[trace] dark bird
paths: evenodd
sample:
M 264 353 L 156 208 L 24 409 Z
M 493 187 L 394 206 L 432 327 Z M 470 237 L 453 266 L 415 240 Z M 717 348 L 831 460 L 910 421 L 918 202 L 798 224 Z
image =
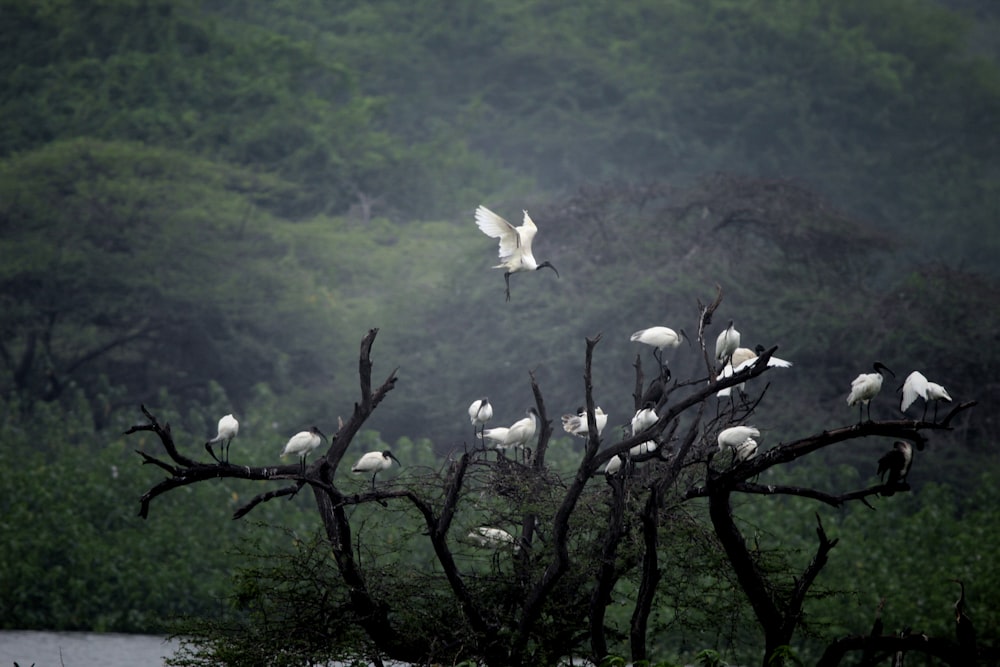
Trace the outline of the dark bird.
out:
M 961 580 L 955 579 L 953 581 L 959 584 L 961 591 L 960 597 L 956 602 L 954 606 L 956 622 L 956 638 L 961 650 L 963 657 L 969 664 L 973 664 L 977 653 L 976 640 L 976 634 L 970 618 L 965 611 L 965 593 L 964 584 Z
M 886 497 L 894 495 L 896 487 L 904 483 L 911 466 L 913 457 L 913 449 L 910 443 L 903 441 L 895 441 L 891 450 L 879 459 L 877 473 L 887 488 L 880 493 Z

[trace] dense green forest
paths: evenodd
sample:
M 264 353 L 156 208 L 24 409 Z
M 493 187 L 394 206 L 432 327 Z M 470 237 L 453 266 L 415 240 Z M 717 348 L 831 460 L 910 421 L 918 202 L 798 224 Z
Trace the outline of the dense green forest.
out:
M 219 416 L 233 411 L 241 422 L 232 461 L 267 465 L 291 434 L 315 423 L 329 433 L 353 408 L 359 341 L 369 328 L 380 328 L 378 375 L 398 368 L 399 386 L 361 437 L 368 448 L 391 446 L 407 475 L 442 465 L 448 452 L 472 443 L 465 408 L 473 398 L 489 394 L 500 424 L 512 423 L 531 403 L 530 370 L 556 415 L 580 405 L 583 337 L 604 334 L 594 369 L 596 398 L 616 427 L 632 418 L 633 359 L 646 354 L 628 335 L 657 324 L 694 329 L 699 305 L 724 290 L 720 319 L 735 319 L 747 344 L 777 345 L 793 369 L 769 376 L 772 395 L 753 416 L 772 444 L 857 419 L 844 402 L 852 378 L 880 359 L 898 373 L 871 410 L 898 417 L 897 386 L 911 369 L 920 369 L 959 399 L 980 402 L 915 460 L 910 493 L 825 516 L 828 530 L 842 538 L 821 581 L 830 593 L 809 609 L 816 639 L 868 629 L 878 598 L 887 597 L 886 623 L 946 633 L 957 578 L 965 580 L 979 632 L 997 637 L 996 499 L 1000 299 L 1000 70 L 996 37 L 1000 15 L 990 2 L 879 0 L 579 2 L 301 2 L 0 0 L 0 404 L 0 504 L 0 627 L 162 631 L 173 617 L 233 615 L 234 573 L 310 544 L 317 526 L 304 500 L 268 505 L 249 522 L 228 519 L 253 486 L 206 485 L 169 496 L 149 521 L 135 518 L 138 498 L 157 476 L 131 450 L 158 445 L 120 437 L 146 404 L 193 441 L 212 436 Z M 525 208 L 539 226 L 534 255 L 553 261 L 561 274 L 514 274 L 507 304 L 495 246 L 472 222 L 479 203 L 516 222 Z M 739 652 L 737 611 L 715 634 L 697 633 L 666 620 L 660 658 L 689 660 L 700 649 Z M 762 531 L 793 551 L 809 547 L 813 514 L 790 503 L 753 512 Z M 819 483 L 835 475 L 872 478 L 881 444 L 827 454 L 800 473 Z M 550 464 L 569 471 L 580 444 L 559 431 L 551 446 Z M 698 354 L 681 346 L 670 359 L 676 377 L 694 376 Z M 791 410 L 774 395 L 796 397 Z

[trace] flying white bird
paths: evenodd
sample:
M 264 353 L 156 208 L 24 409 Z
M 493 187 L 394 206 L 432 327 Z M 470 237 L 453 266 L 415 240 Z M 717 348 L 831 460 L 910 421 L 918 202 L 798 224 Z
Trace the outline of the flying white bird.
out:
M 847 405 L 852 406 L 859 403 L 859 425 L 862 421 L 862 412 L 867 405 L 869 420 L 871 422 L 870 411 L 870 401 L 880 391 L 883 381 L 883 370 L 896 377 L 891 370 L 880 362 L 873 363 L 874 373 L 864 373 L 857 376 L 851 383 L 851 390 L 847 398 Z
M 365 454 L 352 466 L 351 471 L 354 473 L 372 473 L 372 490 L 375 491 L 375 478 L 377 473 L 390 467 L 393 461 L 400 465 L 402 465 L 389 449 L 383 451 L 373 451 Z
M 481 547 L 487 547 L 495 549 L 512 544 L 515 553 L 520 550 L 515 537 L 503 529 L 491 527 L 482 526 L 473 531 L 470 531 L 467 537 Z
M 655 411 L 653 403 L 647 402 L 641 409 L 636 412 L 631 422 L 632 435 L 635 435 L 656 423 L 658 417 Z
M 563 415 L 561 418 L 564 430 L 570 434 L 585 438 L 589 436 L 589 429 L 586 409 L 581 407 L 576 414 L 570 415 Z M 600 436 L 608 420 L 608 416 L 599 406 L 595 408 L 594 413 L 598 434 Z
M 733 353 L 730 364 L 725 366 L 717 377 L 717 381 L 727 378 L 754 365 L 760 354 L 764 352 L 763 345 L 758 345 L 754 351 L 747 348 L 739 348 Z M 792 362 L 772 356 L 768 361 L 767 367 L 788 368 L 792 366 Z M 720 397 L 731 395 L 732 386 L 718 391 L 716 395 Z M 742 393 L 745 388 L 745 382 L 735 386 Z
M 280 456 L 298 455 L 300 458 L 300 467 L 303 474 L 305 470 L 305 461 L 308 454 L 320 445 L 325 436 L 315 425 L 308 430 L 300 432 L 291 437 L 286 444 Z
M 732 356 L 739 346 L 741 335 L 734 327 L 734 321 L 730 320 L 727 328 L 718 335 L 716 342 L 716 359 L 721 363 L 731 362 Z
M 231 441 L 238 435 L 239 423 L 232 414 L 227 414 L 219 420 L 217 428 L 217 435 L 212 439 L 205 443 L 205 447 L 215 461 L 228 463 L 229 458 L 228 454 Z M 215 455 L 211 445 L 215 443 L 221 443 L 220 450 L 223 455 L 223 460 L 220 461 Z
M 902 392 L 901 411 L 905 412 L 919 396 L 924 400 L 924 418 L 926 415 L 927 407 L 930 401 L 935 401 L 935 421 L 937 417 L 937 402 L 943 400 L 951 403 L 952 399 L 944 387 L 937 383 L 928 381 L 924 375 L 918 371 L 912 371 L 902 385 Z
M 557 269 L 548 261 L 537 263 L 532 254 L 532 241 L 538 229 L 525 211 L 522 226 L 516 227 L 484 206 L 479 206 L 475 213 L 475 220 L 481 231 L 490 237 L 499 239 L 499 258 L 501 263 L 493 267 L 505 269 L 506 301 L 510 302 L 510 293 L 509 278 L 511 274 L 521 271 L 531 271 L 546 267 L 551 268 L 559 276 Z
M 879 459 L 877 472 L 887 489 L 880 494 L 884 496 L 892 496 L 896 492 L 892 489 L 904 482 L 912 464 L 913 454 L 913 449 L 910 443 L 903 441 L 895 441 L 891 450 Z
M 493 417 L 493 408 L 487 396 L 472 402 L 468 409 L 468 414 L 475 433 L 477 427 L 481 427 L 480 432 L 484 429 L 486 423 Z

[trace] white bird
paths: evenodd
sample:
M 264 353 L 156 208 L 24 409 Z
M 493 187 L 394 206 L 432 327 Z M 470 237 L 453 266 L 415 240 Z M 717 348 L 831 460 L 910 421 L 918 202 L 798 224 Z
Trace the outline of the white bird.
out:
M 716 342 L 716 359 L 721 363 L 730 362 L 734 353 L 739 346 L 741 335 L 734 327 L 734 321 L 730 320 L 727 328 L 718 335 Z
M 758 447 L 757 441 L 749 437 L 733 449 L 735 462 L 742 462 L 752 457 L 756 454 Z
M 305 461 L 308 454 L 317 448 L 321 443 L 325 436 L 315 425 L 308 430 L 300 432 L 291 437 L 286 444 L 280 456 L 298 455 L 300 459 L 300 467 L 303 474 L 305 470 Z
M 499 258 L 501 263 L 493 267 L 505 269 L 506 300 L 510 301 L 509 276 L 520 271 L 531 271 L 546 267 L 551 268 L 559 276 L 557 269 L 548 261 L 537 263 L 532 253 L 532 241 L 537 232 L 537 228 L 525 210 L 522 226 L 515 227 L 506 220 L 480 204 L 475 213 L 475 220 L 481 231 L 490 237 L 499 239 Z
M 526 411 L 527 416 L 517 421 L 509 427 L 502 443 L 502 451 L 513 447 L 523 451 L 527 448 L 527 444 L 535 435 L 537 428 L 536 422 L 538 417 L 538 412 L 534 407 L 530 407 Z
M 508 545 L 513 545 L 514 552 L 519 551 L 519 546 L 514 536 L 502 529 L 492 527 L 482 526 L 473 531 L 470 531 L 467 537 L 481 547 L 487 547 L 496 549 Z
M 887 489 L 880 493 L 884 496 L 891 496 L 896 492 L 892 489 L 904 482 L 912 464 L 913 452 L 912 445 L 904 441 L 894 441 L 893 449 L 879 459 L 877 472 Z M 888 473 L 888 479 L 885 478 Z
M 634 457 L 639 456 L 654 452 L 658 446 L 657 442 L 653 440 L 649 440 L 634 446 L 629 449 L 629 456 Z
M 561 418 L 564 430 L 568 433 L 584 438 L 588 437 L 589 433 L 588 419 L 586 409 L 581 407 L 576 414 L 570 415 L 563 415 Z M 598 434 L 600 436 L 608 420 L 608 416 L 599 406 L 595 408 L 594 413 Z
M 739 348 L 733 353 L 730 364 L 725 366 L 717 377 L 717 381 L 727 378 L 754 365 L 760 354 L 764 352 L 763 345 L 758 345 L 754 351 L 747 348 Z M 767 367 L 788 368 L 794 364 L 789 361 L 772 356 L 767 363 Z M 718 391 L 716 395 L 720 397 L 731 395 L 732 386 Z M 742 394 L 745 387 L 745 382 L 735 385 Z
M 721 453 L 727 446 L 734 450 L 742 445 L 747 439 L 760 437 L 760 430 L 754 427 L 741 425 L 728 428 L 720 432 L 717 437 L 718 446 Z
M 222 462 L 215 455 L 211 445 L 215 443 L 221 443 L 220 450 L 223 454 L 223 460 L 228 464 L 228 452 L 230 443 L 238 434 L 239 424 L 235 417 L 231 414 L 227 414 L 219 420 L 217 428 L 217 435 L 212 439 L 205 443 L 205 448 L 216 461 Z
M 489 397 L 485 397 L 472 402 L 468 409 L 468 414 L 475 433 L 476 427 L 482 427 L 480 431 L 484 429 L 486 423 L 493 417 L 493 408 L 488 398 Z
M 402 465 L 389 449 L 383 451 L 373 451 L 365 454 L 352 466 L 351 471 L 354 473 L 372 473 L 372 490 L 375 491 L 375 478 L 377 473 L 390 467 L 393 461 L 400 465 Z
M 605 467 L 604 472 L 605 475 L 615 475 L 620 471 L 623 462 L 620 455 L 615 455 L 609 459 Z
M 641 409 L 636 412 L 631 422 L 632 435 L 635 435 L 656 423 L 658 417 L 655 411 L 654 406 L 651 402 L 647 402 Z
M 662 326 L 656 326 L 637 331 L 632 334 L 630 338 L 631 342 L 639 342 L 654 347 L 653 355 L 661 367 L 661 372 L 664 366 L 663 355 L 663 351 L 668 348 L 672 349 L 678 347 L 682 341 L 686 340 L 686 336 L 682 328 L 679 333 L 668 327 Z
M 918 371 L 912 371 L 902 385 L 902 392 L 901 411 L 905 412 L 919 396 L 924 400 L 924 418 L 926 414 L 927 406 L 930 401 L 935 401 L 935 421 L 937 417 L 937 402 L 943 400 L 951 403 L 952 399 L 944 387 L 937 383 L 928 381 L 924 375 Z
M 887 372 L 895 377 L 893 372 L 880 362 L 873 363 L 874 373 L 866 373 L 860 374 L 851 382 L 851 390 L 847 398 L 847 405 L 852 406 L 859 403 L 859 425 L 862 421 L 862 412 L 867 405 L 869 420 L 871 422 L 870 411 L 870 401 L 880 391 L 883 381 L 882 371 Z

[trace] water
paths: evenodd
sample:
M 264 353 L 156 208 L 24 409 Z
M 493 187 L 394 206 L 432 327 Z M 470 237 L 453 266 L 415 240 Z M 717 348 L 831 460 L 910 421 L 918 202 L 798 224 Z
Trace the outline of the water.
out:
M 162 667 L 165 657 L 173 655 L 179 646 L 177 642 L 171 642 L 160 636 L 104 633 L 28 631 L 0 631 L 0 667 L 12 667 L 15 660 L 22 667 L 29 667 L 34 663 L 35 667 Z

